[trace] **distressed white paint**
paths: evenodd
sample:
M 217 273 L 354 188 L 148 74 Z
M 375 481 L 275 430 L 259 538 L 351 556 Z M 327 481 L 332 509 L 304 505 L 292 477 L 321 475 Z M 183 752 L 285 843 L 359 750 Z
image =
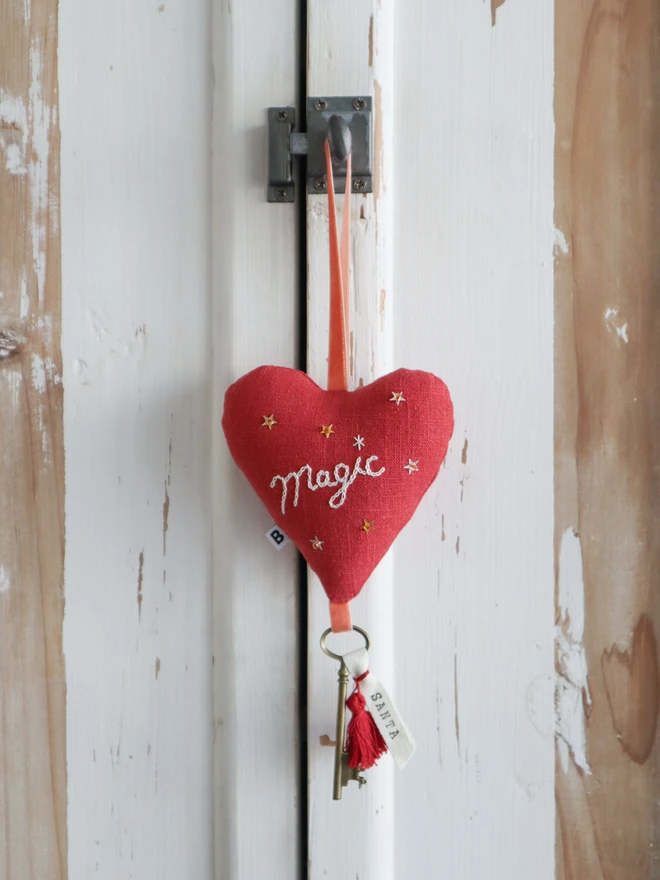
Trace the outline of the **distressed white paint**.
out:
M 32 375 L 32 383 L 33 387 L 38 393 L 43 394 L 46 392 L 47 386 L 46 374 L 44 360 L 40 355 L 33 353 L 32 356 L 32 367 L 31 371 Z
M 567 240 L 563 232 L 559 228 L 555 227 L 554 231 L 555 241 L 555 246 L 561 254 L 565 255 L 569 253 L 569 245 Z
M 605 310 L 604 317 L 606 327 L 609 332 L 615 334 L 618 340 L 622 340 L 626 345 L 629 341 L 628 334 L 628 322 L 621 322 L 618 309 L 609 307 Z
M 296 103 L 297 55 L 297 4 L 292 0 L 268 4 L 254 0 L 214 0 L 213 51 L 215 82 L 213 145 L 213 315 L 214 367 L 213 371 L 214 601 L 215 847 L 217 880 L 255 879 L 292 880 L 300 875 L 299 813 L 305 797 L 299 778 L 298 662 L 298 557 L 293 543 L 278 553 L 263 537 L 272 520 L 231 459 L 220 426 L 224 392 L 230 383 L 262 363 L 296 367 L 298 341 L 297 234 L 296 208 L 266 203 L 266 107 Z
M 477 2 L 442 3 L 414 0 L 395 6 L 395 266 L 393 316 L 396 366 L 429 369 L 446 380 L 455 404 L 456 427 L 444 468 L 394 549 L 394 639 L 397 697 L 419 748 L 404 773 L 396 777 L 395 877 L 544 879 L 554 878 L 554 832 L 553 373 L 553 7 L 546 3 L 505 3 L 492 27 L 489 5 Z
M 66 498 L 65 650 L 67 681 L 68 842 L 70 879 L 212 880 L 212 708 L 210 469 L 210 8 L 205 0 L 167 0 L 160 12 L 156 3 L 121 0 L 108 4 L 61 0 L 59 7 L 59 87 L 62 141 L 61 155 L 63 350 L 65 405 Z M 43 253 L 43 173 L 48 156 L 40 135 L 47 122 L 38 89 L 30 89 L 30 112 L 37 131 L 30 166 L 38 247 L 33 258 L 39 275 Z M 50 364 L 35 361 L 32 379 L 40 389 Z M 38 69 L 39 46 L 33 47 L 33 65 Z
M 37 281 L 38 297 L 39 303 L 43 303 L 46 267 L 46 246 L 47 234 L 46 223 L 49 177 L 49 164 L 50 145 L 49 136 L 51 121 L 51 108 L 43 99 L 42 87 L 44 75 L 43 66 L 43 51 L 39 36 L 32 38 L 30 50 L 30 74 L 31 80 L 29 90 L 28 120 L 31 137 L 29 145 L 28 177 L 30 189 L 31 230 L 33 266 Z
M 570 527 L 563 534 L 560 549 L 558 569 L 558 607 L 561 615 L 556 628 L 557 673 L 556 688 L 556 731 L 560 760 L 565 773 L 568 769 L 569 754 L 580 769 L 587 773 L 591 772 L 586 753 L 586 713 L 590 711 L 591 705 L 586 654 L 583 644 L 585 620 L 585 591 L 583 575 L 583 563 L 580 536 Z
M 202 0 L 99 4 L 60 0 L 60 42 L 67 555 L 65 644 L 68 692 L 69 851 L 70 877 L 211 878 L 214 844 L 216 877 L 294 878 L 300 868 L 297 692 L 297 562 L 292 544 L 277 554 L 263 537 L 271 521 L 230 459 L 218 428 L 224 388 L 258 363 L 296 364 L 296 209 L 264 203 L 265 107 L 294 102 L 296 11 L 292 0 L 272 4 L 214 2 L 213 235 L 209 243 L 210 11 Z M 552 257 L 556 239 L 552 224 L 552 8 L 546 4 L 507 4 L 493 29 L 487 3 L 381 3 L 309 0 L 309 93 L 374 95 L 379 112 L 378 197 L 354 197 L 351 382 L 370 381 L 397 366 L 434 370 L 447 381 L 456 403 L 457 427 L 441 476 L 353 607 L 354 620 L 371 632 L 373 666 L 391 690 L 418 743 L 418 752 L 401 775 L 385 759 L 364 790 L 348 788 L 340 805 L 331 801 L 332 750 L 318 740 L 334 733 L 336 667 L 316 646 L 328 619 L 325 594 L 310 577 L 309 809 L 311 878 L 551 878 L 554 873 L 552 486 Z M 327 342 L 327 224 L 324 199 L 309 199 L 309 373 L 325 383 Z M 215 712 L 211 720 L 210 546 L 215 556 L 214 640 Z M 212 331 L 215 354 L 211 397 L 208 283 L 212 249 L 214 258 Z M 216 821 L 211 829 L 211 723 L 215 737 Z M 27 165 L 39 227 L 39 166 Z M 20 393 L 20 373 L 6 368 L 0 374 Z M 38 95 L 31 93 L 29 113 L 40 113 Z M 43 249 L 33 255 L 38 277 Z M 50 367 L 37 363 L 37 382 Z
M 9 572 L 4 565 L 0 564 L 0 594 L 5 593 L 9 591 L 11 586 L 11 581 Z
M 366 197 L 364 221 L 357 216 L 352 252 L 356 266 L 351 301 L 355 385 L 399 366 L 433 370 L 447 381 L 456 403 L 457 427 L 441 476 L 353 608 L 354 619 L 374 636 L 374 665 L 396 688 L 396 696 L 419 747 L 404 773 L 394 775 L 388 761 L 369 773 L 366 790 L 347 789 L 340 805 L 328 800 L 333 750 L 318 746 L 319 736 L 333 733 L 335 667 L 318 653 L 317 636 L 327 624 L 327 604 L 316 579 L 310 578 L 310 877 L 391 878 L 445 876 L 458 880 L 480 877 L 533 877 L 544 880 L 554 877 L 553 435 L 552 408 L 553 223 L 552 8 L 514 6 L 493 29 L 485 4 L 433 5 L 424 0 L 383 10 L 375 3 L 325 5 L 312 0 L 310 6 L 309 94 L 381 94 L 383 182 L 377 211 Z M 309 199 L 309 370 L 315 380 L 324 382 L 327 344 L 327 233 L 324 201 Z M 373 72 L 368 70 L 368 25 L 374 13 Z
M 23 376 L 20 369 L 12 369 L 8 366 L 0 370 L 0 380 L 8 387 L 10 394 L 10 399 L 15 412 L 18 410 L 20 405 L 20 398 L 23 388 Z M 2 335 L 0 335 L 0 356 L 3 350 Z M 3 454 L 8 453 L 5 447 Z M 7 356 L 13 352 L 9 351 Z
M 0 89 L 0 151 L 4 152 L 5 160 L 5 168 L 12 174 L 22 175 L 27 173 L 26 159 L 27 139 L 28 128 L 26 107 L 22 99 L 11 95 L 5 90 Z
M 27 281 L 27 274 L 24 266 L 22 273 L 21 280 L 20 314 L 21 321 L 23 321 L 28 317 L 29 309 L 29 295 Z
M 330 4 L 317 0 L 308 3 L 308 95 L 373 95 L 375 108 L 375 175 L 373 196 L 351 196 L 352 224 L 352 284 L 350 298 L 350 380 L 353 387 L 370 382 L 393 369 L 393 264 L 395 253 L 392 225 L 393 191 L 393 92 L 394 7 L 375 0 L 344 0 Z M 317 578 L 309 572 L 308 715 L 310 828 L 310 880 L 332 877 L 389 880 L 395 876 L 394 791 L 394 765 L 387 756 L 375 772 L 367 772 L 368 785 L 360 791 L 355 784 L 346 789 L 340 804 L 331 800 L 334 749 L 319 745 L 324 734 L 334 738 L 337 664 L 320 652 L 318 638 L 329 625 L 328 600 Z M 328 244 L 327 197 L 308 197 L 308 373 L 324 388 L 327 381 L 328 319 Z M 358 598 L 351 603 L 354 623 L 367 629 L 372 639 L 371 662 L 407 718 L 407 699 L 401 698 L 394 672 L 392 555 L 386 555 Z M 335 637 L 332 650 L 339 654 L 361 645 L 360 640 Z

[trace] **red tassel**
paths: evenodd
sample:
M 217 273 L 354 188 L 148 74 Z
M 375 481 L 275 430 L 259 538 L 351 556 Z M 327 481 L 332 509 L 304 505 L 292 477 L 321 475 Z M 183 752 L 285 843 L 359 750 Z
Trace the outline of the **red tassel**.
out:
M 346 748 L 349 753 L 349 767 L 364 770 L 371 768 L 381 756 L 387 752 L 387 746 L 371 715 L 366 709 L 366 700 L 359 690 L 359 680 L 355 689 L 347 700 L 347 706 L 353 714 L 347 730 Z

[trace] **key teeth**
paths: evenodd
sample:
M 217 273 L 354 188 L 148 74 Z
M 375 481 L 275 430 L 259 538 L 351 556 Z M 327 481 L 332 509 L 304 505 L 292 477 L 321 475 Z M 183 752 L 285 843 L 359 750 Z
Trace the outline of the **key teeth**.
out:
M 348 752 L 344 750 L 341 756 L 341 783 L 342 787 L 346 787 L 350 781 L 357 781 L 360 789 L 367 783 L 366 778 L 360 774 L 360 768 L 351 768 L 349 765 L 349 756 Z

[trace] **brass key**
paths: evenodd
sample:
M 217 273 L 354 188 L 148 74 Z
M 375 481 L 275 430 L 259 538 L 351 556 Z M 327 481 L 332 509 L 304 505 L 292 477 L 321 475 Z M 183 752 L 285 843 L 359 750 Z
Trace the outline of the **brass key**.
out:
M 342 796 L 342 790 L 351 780 L 358 781 L 360 789 L 367 781 L 360 773 L 359 768 L 350 768 L 349 763 L 349 753 L 344 749 L 346 728 L 346 704 L 349 675 L 348 670 L 341 656 L 334 653 L 327 649 L 325 642 L 332 629 L 327 629 L 321 637 L 321 647 L 325 654 L 341 662 L 338 674 L 338 698 L 337 709 L 333 790 L 333 800 L 340 800 Z M 355 625 L 353 629 L 357 631 L 365 638 L 367 651 L 370 646 L 370 641 L 366 632 Z

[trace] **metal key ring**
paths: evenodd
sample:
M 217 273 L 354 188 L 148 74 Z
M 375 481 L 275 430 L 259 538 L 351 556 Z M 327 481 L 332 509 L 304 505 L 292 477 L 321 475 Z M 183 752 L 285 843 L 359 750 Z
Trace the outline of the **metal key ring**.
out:
M 333 631 L 329 627 L 322 635 L 320 639 L 320 646 L 324 653 L 333 659 L 341 661 L 343 660 L 342 656 L 330 651 L 326 646 L 326 640 L 328 635 Z M 365 647 L 367 651 L 370 649 L 370 640 L 366 631 L 360 627 L 354 625 L 351 629 L 360 633 L 363 637 L 365 641 Z

